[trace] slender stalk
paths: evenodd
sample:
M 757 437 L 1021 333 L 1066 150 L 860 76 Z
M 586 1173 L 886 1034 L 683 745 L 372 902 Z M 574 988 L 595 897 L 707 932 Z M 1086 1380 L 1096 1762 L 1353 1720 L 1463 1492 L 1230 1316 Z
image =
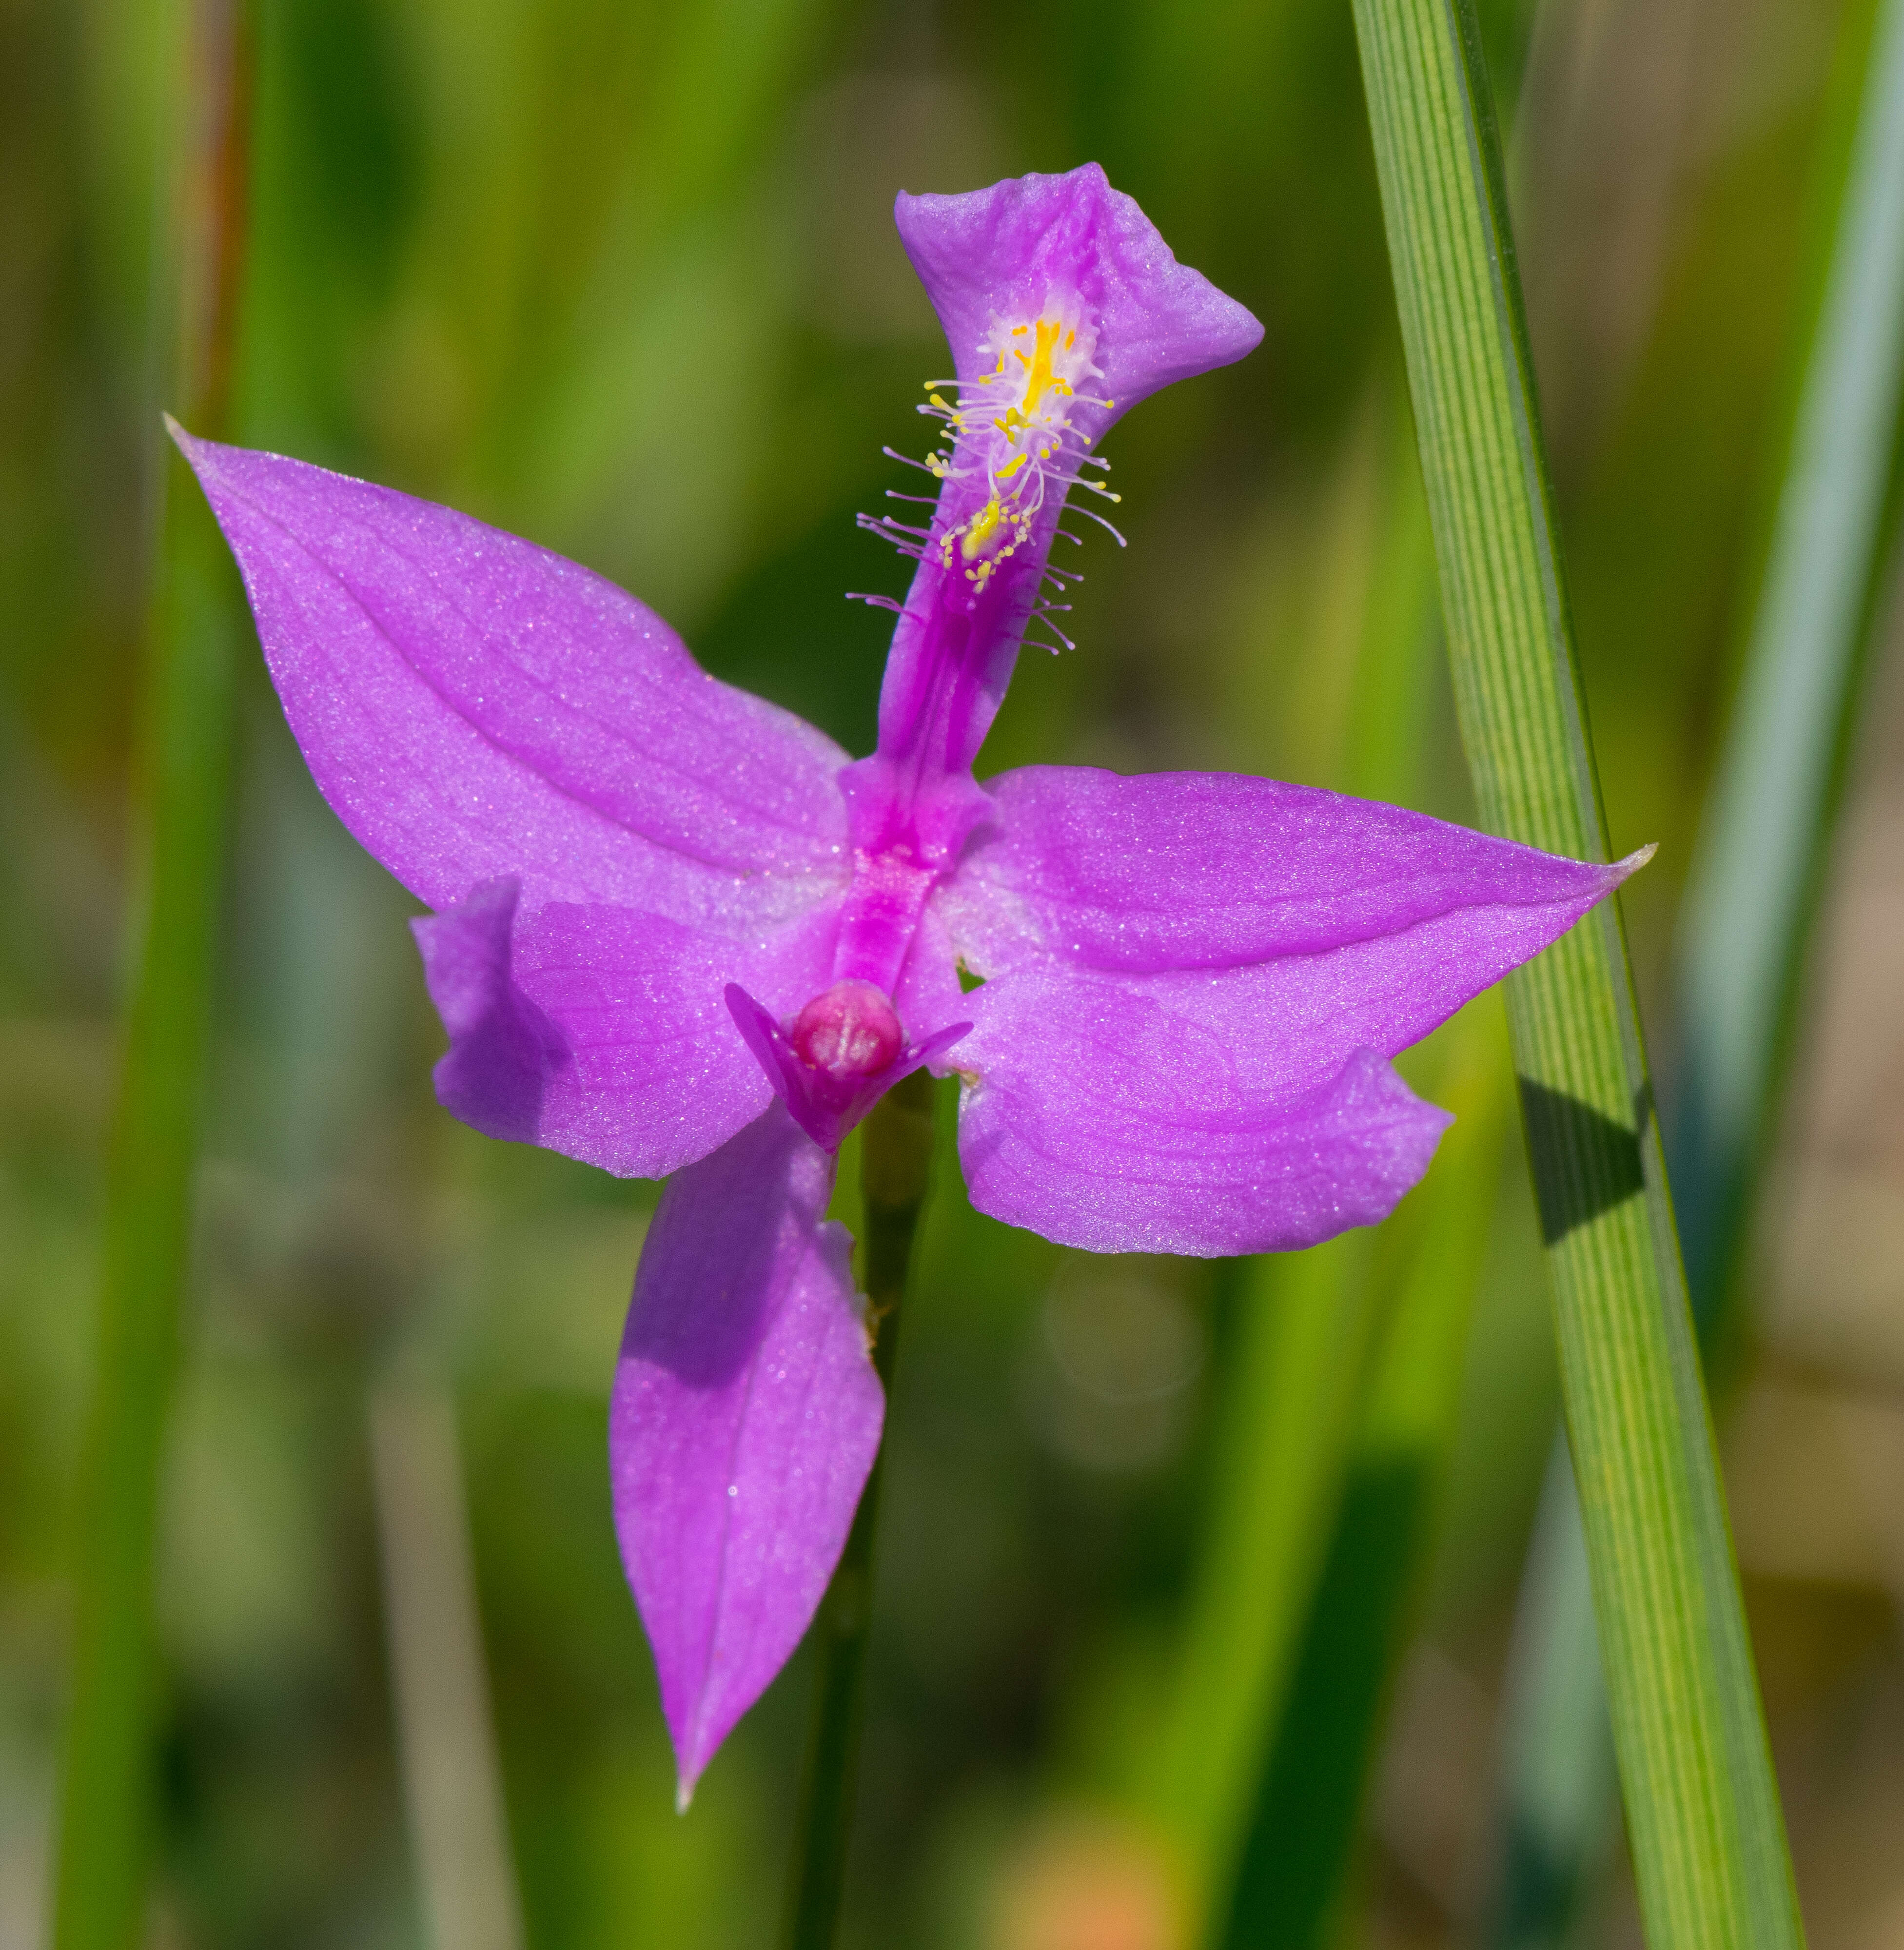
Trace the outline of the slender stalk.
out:
M 1795 413 L 1778 472 L 1775 516 L 1737 702 L 1722 752 L 1683 910 L 1679 970 L 1683 1051 L 1670 1151 L 1694 1315 L 1708 1347 L 1722 1338 L 1723 1314 L 1737 1286 L 1752 1196 L 1789 1067 L 1793 1016 L 1859 692 L 1859 673 L 1886 555 L 1885 491 L 1896 450 L 1904 365 L 1904 0 L 1854 8 L 1829 100 L 1809 250 L 1812 277 L 1799 331 Z M 1565 1455 L 1556 1454 L 1523 1590 L 1512 1665 L 1503 1815 L 1503 1886 L 1497 1892 L 1494 1940 L 1504 1950 L 1530 1950 L 1563 1940 L 1616 1833 L 1606 1705 L 1593 1632 L 1577 1613 L 1587 1575 L 1579 1515 Z
M 1641 1905 L 1653 1950 L 1715 1945 L 1787 1950 L 1803 1941 L 1689 1310 L 1622 927 L 1612 901 L 1507 983 L 1510 1030 L 1555 1305 L 1563 1391 Z M 1606 833 L 1578 678 L 1491 103 L 1472 0 L 1354 0 L 1354 17 L 1437 554 L 1461 729 L 1483 820 L 1491 830 L 1577 857 L 1605 858 Z
M 908 1280 L 912 1245 L 929 1182 L 933 1135 L 931 1086 L 921 1071 L 889 1092 L 862 1126 L 863 1276 L 876 1368 L 888 1397 L 887 1435 L 866 1486 L 848 1540 L 812 1629 L 818 1659 L 815 1709 L 798 1816 L 783 1938 L 785 1950 L 830 1950 L 838 1924 L 853 1808 L 866 1648 L 871 1619 L 876 1525 L 890 1422 L 900 1305 Z
M 176 1363 L 225 831 L 237 604 L 231 569 L 201 500 L 169 450 L 162 537 L 155 568 L 135 796 L 139 885 L 129 933 L 136 946 L 107 1177 L 98 1338 L 76 1529 L 73 1660 L 60 1791 L 53 1939 L 57 1950 L 129 1950 L 141 1939 L 153 1800 L 151 1746 L 156 1701 L 151 1587 L 164 1431 Z M 247 0 L 201 0 L 192 41 L 181 230 L 180 363 L 176 395 L 198 428 L 220 432 L 228 419 L 245 216 L 251 71 L 251 17 Z
M 370 1451 L 391 1678 L 408 1824 L 432 1943 L 460 1950 L 522 1950 L 525 1936 L 511 1852 L 471 1550 L 468 1506 L 454 1405 L 445 1388 L 421 1376 L 391 1376 L 375 1387 L 369 1403 Z

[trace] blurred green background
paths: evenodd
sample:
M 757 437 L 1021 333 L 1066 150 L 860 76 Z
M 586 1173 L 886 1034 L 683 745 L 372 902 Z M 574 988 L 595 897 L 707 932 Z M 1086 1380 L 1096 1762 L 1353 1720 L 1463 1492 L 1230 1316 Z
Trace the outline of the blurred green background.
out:
M 1059 657 L 1029 652 L 980 770 L 1037 760 L 1225 768 L 1379 792 L 1470 817 L 1444 680 L 1370 153 L 1348 10 L 1337 0 L 1036 9 L 820 0 L 265 0 L 237 435 L 457 506 L 608 573 L 660 609 L 716 671 L 868 746 L 888 620 L 846 590 L 898 593 L 905 564 L 854 528 L 927 442 L 910 410 L 946 357 L 890 223 L 896 189 L 956 189 L 1092 159 L 1264 323 L 1264 347 L 1240 367 L 1178 388 L 1120 425 L 1109 442 L 1129 549 L 1093 531 Z M 684 1821 L 648 1658 L 614 1555 L 605 1466 L 606 1395 L 652 1190 L 475 1137 L 436 1111 L 428 1068 L 440 1047 L 404 924 L 407 901 L 330 818 L 306 777 L 255 661 L 247 662 L 185 1368 L 173 1419 L 162 1520 L 163 1832 L 153 1941 L 192 1950 L 699 1950 L 773 1941 L 809 1678 L 797 1658 L 716 1763 Z M 1345 1687 L 1306 1647 L 1264 1799 L 1304 1862 L 1321 1863 L 1313 1933 L 1260 1940 L 1425 1945 L 1481 1940 L 1497 1848 L 1492 1811 L 1502 1675 L 1557 1394 L 1537 1238 L 1491 998 L 1424 1051 L 1410 1072 L 1471 1133 L 1376 1238 L 1254 1267 L 1099 1260 L 972 1214 L 949 1151 L 905 1329 L 892 1441 L 859 1825 L 844 1941 L 924 1950 L 1173 1950 L 1187 1945 L 1254 1805 L 1255 1712 L 1223 1621 L 1249 1609 L 1235 1541 L 1275 1519 L 1278 1444 L 1301 1447 L 1332 1412 L 1253 1390 L 1306 1332 L 1326 1374 L 1373 1364 L 1357 1456 L 1404 1425 L 1426 1459 L 1393 1640 L 1340 1655 L 1376 1683 Z M 67 1656 L 73 1502 L 125 941 L 127 792 L 169 347 L 154 334 L 184 10 L 132 0 L 0 0 L 0 1950 L 39 1950 Z M 1838 11 L 1831 0 L 1544 0 L 1488 14 L 1541 378 L 1616 849 L 1661 850 L 1625 897 L 1648 1018 L 1669 1082 L 1677 899 L 1755 585 L 1786 415 L 1809 189 Z M 1821 1950 L 1904 1945 L 1904 701 L 1878 631 L 1852 783 L 1807 982 L 1795 1090 L 1750 1251 L 1751 1325 L 1725 1397 L 1728 1466 L 1812 1941 Z M 1325 1566 L 1262 1557 L 1355 1620 L 1391 1565 L 1378 1522 Z M 1634 1940 L 1617 1871 L 1589 1926 Z M 1348 1850 L 1302 1827 L 1306 1808 L 1346 1807 Z

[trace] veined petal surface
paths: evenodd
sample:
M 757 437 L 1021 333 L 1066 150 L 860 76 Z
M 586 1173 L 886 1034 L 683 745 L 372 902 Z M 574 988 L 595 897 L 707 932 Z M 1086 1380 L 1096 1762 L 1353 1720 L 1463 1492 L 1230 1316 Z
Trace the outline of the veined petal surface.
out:
M 1438 921 L 1457 924 L 1435 936 L 1435 952 L 1419 956 L 1429 1010 L 1410 1009 L 1407 1034 L 1369 1040 L 1391 1054 L 1563 932 L 1644 861 L 1644 854 L 1610 865 L 1577 862 L 1388 805 L 1244 774 L 1181 773 L 1127 776 L 1089 768 L 1033 767 L 1001 775 L 987 784 L 995 810 L 936 905 L 963 958 L 983 974 L 1049 958 L 1082 968 L 1139 973 L 1234 967 L 1290 955 L 1313 955 Z
M 515 882 L 491 882 L 448 912 L 413 922 L 430 990 L 452 1040 L 435 1074 L 439 1101 L 467 1123 L 491 1136 L 544 1145 L 625 1176 L 659 1177 L 708 1154 L 756 1117 L 769 1100 L 769 1086 L 721 999 L 729 983 L 749 983 L 779 1012 L 789 1012 L 827 980 L 832 951 L 831 918 L 824 913 L 743 940 L 624 908 L 555 901 L 519 923 Z
M 978 1210 L 1064 1244 L 1103 1252 L 1142 1251 L 1211 1256 L 1304 1248 L 1384 1216 L 1426 1170 L 1448 1116 L 1413 1095 L 1383 1057 L 1321 1023 L 1285 1024 L 1278 1011 L 1295 996 L 1274 964 L 1247 971 L 1123 980 L 1031 969 L 994 980 L 965 999 L 976 1023 L 954 1059 L 969 1077 L 958 1123 L 961 1156 L 971 1202 Z
M 610 1450 L 615 1521 L 624 1564 L 656 1655 L 662 1703 L 675 1748 L 683 1805 L 713 1752 L 790 1656 L 812 1618 L 843 1547 L 879 1442 L 884 1409 L 849 1268 L 849 1237 L 824 1218 L 834 1164 L 776 1102 L 721 1149 L 675 1176 L 664 1192 L 642 1254 L 610 1407 Z
M 490 880 L 516 877 L 525 915 L 553 899 L 609 903 L 737 930 L 793 917 L 837 887 L 845 875 L 845 814 L 834 779 L 846 755 L 799 718 L 706 676 L 662 620 L 613 584 L 559 556 L 447 509 L 298 462 L 178 435 L 242 570 L 274 684 L 317 784 L 357 839 L 415 895 L 441 910 Z
M 1239 360 L 1260 343 L 1264 329 L 1251 313 L 1193 269 L 1180 264 L 1133 197 L 1112 188 L 1101 166 L 1092 162 L 1061 175 L 1029 174 L 964 195 L 900 195 L 895 216 L 903 244 L 943 326 L 960 380 L 977 380 L 984 361 L 980 348 L 995 314 L 1036 309 L 1055 292 L 1075 292 L 1094 322 L 1101 391 L 1113 407 L 1081 409 L 1095 437 L 1130 406 L 1167 385 Z
M 1561 859 L 1397 808 L 1251 777 L 1035 768 L 993 781 L 994 815 L 934 905 L 960 957 L 986 981 L 964 1001 L 975 1026 L 953 1060 L 968 1079 L 960 1145 L 974 1204 L 998 1217 L 1090 1249 L 1220 1254 L 1304 1246 L 1384 1216 L 1425 1170 L 1446 1117 L 1412 1096 L 1385 1062 L 1562 933 L 1647 857 L 1602 867 Z

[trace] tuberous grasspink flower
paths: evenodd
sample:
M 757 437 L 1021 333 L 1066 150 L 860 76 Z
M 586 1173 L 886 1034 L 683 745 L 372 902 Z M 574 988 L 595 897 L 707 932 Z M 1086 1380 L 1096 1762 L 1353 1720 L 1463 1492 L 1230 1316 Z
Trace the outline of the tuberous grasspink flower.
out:
M 1051 545 L 1068 494 L 1105 490 L 1094 448 L 1117 416 L 1158 388 L 1242 357 L 1261 336 L 1255 319 L 1173 256 L 1136 204 L 1092 166 L 957 196 L 899 197 L 898 227 L 946 332 L 955 371 L 928 393 L 944 438 L 925 464 L 940 483 L 930 522 L 893 534 L 918 562 L 884 673 L 875 751 L 856 762 L 797 718 L 706 677 L 658 616 L 585 569 L 455 512 L 290 460 L 179 436 L 242 566 L 272 674 L 317 784 L 357 839 L 432 911 L 413 925 L 450 1045 L 435 1074 L 441 1103 L 485 1133 L 546 1145 L 623 1175 L 669 1178 L 643 1250 L 611 1403 L 612 1495 L 622 1556 L 654 1649 L 684 1794 L 805 1632 L 837 1560 L 880 1437 L 883 1406 L 841 1228 L 824 1220 L 840 1139 L 895 1082 L 921 1066 L 960 1076 L 959 1154 L 977 1208 L 1074 1248 L 1214 1255 L 1298 1248 L 1382 1217 L 1424 1172 L 1447 1117 L 1404 1086 L 1388 1059 L 1568 928 L 1631 870 L 1555 858 L 1392 808 L 1251 777 L 1033 767 L 977 783 L 972 768 L 1028 629 L 1048 612 Z

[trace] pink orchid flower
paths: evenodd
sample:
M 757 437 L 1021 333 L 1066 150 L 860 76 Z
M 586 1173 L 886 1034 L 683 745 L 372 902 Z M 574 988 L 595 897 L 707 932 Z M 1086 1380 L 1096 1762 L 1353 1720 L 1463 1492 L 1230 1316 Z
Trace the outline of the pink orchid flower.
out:
M 440 1101 L 475 1128 L 639 1177 L 670 1176 L 642 1253 L 611 1404 L 612 1496 L 623 1559 L 653 1647 L 684 1791 L 796 1646 L 829 1581 L 880 1441 L 883 1410 L 843 1229 L 824 1220 L 840 1139 L 893 1082 L 921 1065 L 961 1078 L 958 1149 L 977 1208 L 1073 1248 L 1212 1255 L 1296 1249 L 1382 1218 L 1425 1172 L 1447 1116 L 1410 1092 L 1388 1060 L 1569 927 L 1638 864 L 1581 864 L 1382 805 L 1252 777 L 1033 767 L 977 783 L 972 769 L 1051 573 L 1046 558 L 1070 491 L 1095 488 L 1092 451 L 1120 413 L 1161 386 L 1239 359 L 1262 335 L 1256 319 L 1173 255 L 1135 203 L 1091 166 L 957 196 L 899 196 L 897 224 L 949 338 L 955 374 L 932 396 L 948 438 L 927 464 L 942 483 L 930 524 L 898 537 L 918 563 L 886 665 L 875 752 L 855 762 L 811 725 L 706 675 L 658 616 L 589 571 L 456 512 L 282 458 L 179 437 L 241 565 L 273 680 L 317 784 L 356 838 L 433 912 L 413 925 L 450 1046 L 435 1073 Z

